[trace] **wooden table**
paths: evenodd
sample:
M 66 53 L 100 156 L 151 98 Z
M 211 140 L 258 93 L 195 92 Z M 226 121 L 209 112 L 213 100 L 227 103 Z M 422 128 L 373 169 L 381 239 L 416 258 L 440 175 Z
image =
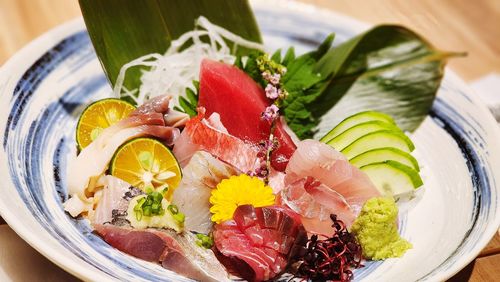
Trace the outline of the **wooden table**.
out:
M 468 82 L 492 72 L 500 72 L 500 1 L 496 0 L 421 0 L 417 1 L 401 0 L 381 0 L 377 1 L 357 0 L 302 0 L 302 1 L 331 9 L 373 24 L 384 23 L 399 23 L 409 27 L 422 34 L 441 50 L 466 51 L 470 54 L 466 58 L 453 60 L 449 65 Z M 39 35 L 53 27 L 81 15 L 77 1 L 63 0 L 0 0 L 0 65 L 4 63 L 9 57 L 26 44 Z M 481 253 L 475 261 L 449 281 L 500 281 L 500 237 L 498 233 L 490 243 Z M 0 224 L 4 223 L 0 217 Z

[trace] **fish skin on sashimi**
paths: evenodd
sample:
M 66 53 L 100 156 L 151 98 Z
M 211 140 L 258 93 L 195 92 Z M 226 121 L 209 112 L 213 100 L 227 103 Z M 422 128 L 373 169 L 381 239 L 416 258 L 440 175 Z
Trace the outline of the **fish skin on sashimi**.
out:
M 181 163 L 181 165 L 185 165 L 196 151 L 205 151 L 245 173 L 255 169 L 257 160 L 258 148 L 253 145 L 212 126 L 205 117 L 205 108 L 198 108 L 198 116 L 191 118 L 187 123 L 179 138 L 175 141 L 173 152 Z
M 115 226 L 109 224 L 103 225 L 97 224 L 92 226 L 94 227 L 94 232 L 101 237 L 109 244 L 115 248 L 123 252 L 138 258 L 151 262 L 160 264 L 165 268 L 195 280 L 216 282 L 221 281 L 229 281 L 228 274 L 224 267 L 220 264 L 212 251 L 197 246 L 193 235 L 189 234 L 185 234 L 181 235 L 169 230 L 159 230 L 151 229 L 139 230 Z
M 368 199 L 381 195 L 367 176 L 357 168 L 350 164 L 348 160 L 339 152 L 327 145 L 315 140 L 305 140 L 300 142 L 286 169 L 285 186 L 281 194 L 281 200 L 294 211 L 302 215 L 302 221 L 308 232 L 314 232 L 329 235 L 333 230 L 329 217 L 332 213 L 337 215 L 347 226 L 351 225 L 363 205 Z
M 307 240 L 307 234 L 301 223 L 299 215 L 285 207 L 275 206 L 256 208 L 250 205 L 238 206 L 233 216 L 233 219 L 216 225 L 213 233 L 215 245 L 222 263 L 230 269 L 236 270 L 241 277 L 249 281 L 263 281 L 272 279 L 284 271 L 290 258 L 294 257 L 305 248 Z
M 263 140 L 267 140 L 270 132 L 270 124 L 261 119 L 261 113 L 272 103 L 266 97 L 263 89 L 249 76 L 246 73 L 234 66 L 206 59 L 201 62 L 200 79 L 200 92 L 198 105 L 206 108 L 207 116 L 215 112 L 220 114 L 222 122 L 230 134 L 247 141 L 257 144 Z M 284 171 L 289 160 L 296 148 L 295 144 L 285 130 L 282 121 L 278 119 L 276 128 L 274 133 L 280 144 L 278 148 L 272 152 L 272 166 L 279 171 Z

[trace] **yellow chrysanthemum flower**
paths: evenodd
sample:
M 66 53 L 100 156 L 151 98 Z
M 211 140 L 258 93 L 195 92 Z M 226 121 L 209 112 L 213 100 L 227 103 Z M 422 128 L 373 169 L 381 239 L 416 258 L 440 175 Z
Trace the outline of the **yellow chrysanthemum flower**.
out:
M 245 174 L 242 174 L 237 176 L 232 176 L 228 179 L 222 180 L 211 193 L 210 202 L 213 206 L 210 208 L 210 212 L 213 213 L 212 220 L 217 223 L 232 219 L 234 212 L 238 206 L 250 204 L 256 207 L 261 207 L 273 205 L 275 202 L 275 196 L 271 188 L 264 183 L 263 181 L 256 177 L 251 177 Z

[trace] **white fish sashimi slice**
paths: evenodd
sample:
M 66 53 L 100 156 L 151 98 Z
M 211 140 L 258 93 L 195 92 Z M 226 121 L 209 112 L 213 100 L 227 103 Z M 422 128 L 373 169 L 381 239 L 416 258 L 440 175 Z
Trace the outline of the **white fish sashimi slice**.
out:
M 113 222 L 113 211 L 120 211 L 118 212 L 127 211 L 130 199 L 139 194 L 140 194 L 140 190 L 134 188 L 128 183 L 120 179 L 110 175 L 106 175 L 99 178 L 96 185 L 105 187 L 99 192 L 101 195 L 99 201 L 97 202 L 93 216 L 88 218 L 92 224 L 101 224 Z
M 212 226 L 209 198 L 213 189 L 224 179 L 228 178 L 233 175 L 239 174 L 238 171 L 231 166 L 222 162 L 206 152 L 199 151 L 194 154 L 189 162 L 183 169 L 183 177 L 180 184 L 173 193 L 172 203 L 176 204 L 181 212 L 185 214 L 185 221 L 184 225 L 187 230 L 194 231 L 206 234 L 211 230 Z
M 304 225 L 308 231 L 312 231 L 327 234 L 332 231 L 329 215 L 335 214 L 349 226 L 352 222 L 366 200 L 381 195 L 365 174 L 355 167 L 351 165 L 343 155 L 329 146 L 320 142 L 312 140 L 304 140 L 298 144 L 297 149 L 291 158 L 286 170 L 285 187 L 282 191 L 283 201 L 294 210 L 303 216 Z

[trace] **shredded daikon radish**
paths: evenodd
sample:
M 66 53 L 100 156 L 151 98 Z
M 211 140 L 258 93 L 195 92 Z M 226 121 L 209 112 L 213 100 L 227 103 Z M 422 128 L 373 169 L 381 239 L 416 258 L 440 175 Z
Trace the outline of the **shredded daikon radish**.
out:
M 255 42 L 249 41 L 219 26 L 213 24 L 204 17 L 199 17 L 196 21 L 194 30 L 181 35 L 178 39 L 172 41 L 170 46 L 164 55 L 158 54 L 149 54 L 138 58 L 124 65 L 121 69 L 116 81 L 113 94 L 117 97 L 131 97 L 139 106 L 150 98 L 168 93 L 168 94 L 176 98 L 171 101 L 177 105 L 179 96 L 185 95 L 185 90 L 188 86 L 193 89 L 192 81 L 199 79 L 200 66 L 202 59 L 207 58 L 231 64 L 235 61 L 236 57 L 233 55 L 238 47 L 242 47 L 259 50 L 263 50 L 263 45 Z M 141 66 L 150 67 L 150 70 L 143 70 L 141 78 L 141 86 L 137 89 L 128 89 L 123 86 L 127 70 L 132 67 Z M 186 43 L 191 40 L 193 44 L 189 47 L 181 51 L 179 49 Z M 225 40 L 229 41 L 233 43 L 233 48 L 231 51 Z

